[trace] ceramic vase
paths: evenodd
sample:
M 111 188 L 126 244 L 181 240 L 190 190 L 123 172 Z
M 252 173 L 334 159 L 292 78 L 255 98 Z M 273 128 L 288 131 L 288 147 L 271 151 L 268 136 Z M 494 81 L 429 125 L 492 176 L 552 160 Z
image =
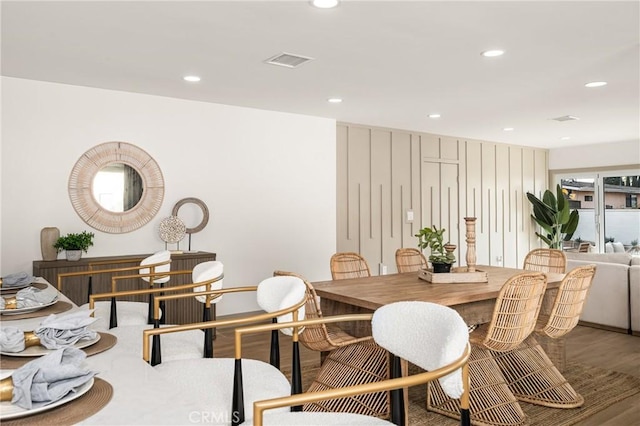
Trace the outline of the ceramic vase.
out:
M 40 239 L 42 257 L 44 261 L 52 261 L 57 259 L 58 252 L 54 245 L 57 240 L 60 236 L 60 230 L 56 227 L 46 227 L 41 230 Z

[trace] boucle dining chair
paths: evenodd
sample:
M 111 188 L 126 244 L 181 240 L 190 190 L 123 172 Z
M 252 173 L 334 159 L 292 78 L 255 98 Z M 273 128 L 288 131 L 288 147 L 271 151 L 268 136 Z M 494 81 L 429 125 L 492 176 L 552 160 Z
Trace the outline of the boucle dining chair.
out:
M 478 327 L 470 336 L 472 348 L 469 360 L 470 388 L 470 413 L 472 423 L 482 425 L 525 425 L 527 419 L 516 398 L 511 391 L 493 356 L 495 352 L 507 352 L 516 348 L 533 332 L 546 288 L 546 276 L 539 272 L 525 272 L 511 277 L 502 287 L 496 301 L 491 321 Z M 459 402 L 447 396 L 437 383 L 429 383 L 427 395 L 427 409 L 454 418 L 459 418 Z
M 366 259 L 357 253 L 351 252 L 341 252 L 333 255 L 330 260 L 330 267 L 333 280 L 366 277 L 370 277 L 371 275 L 370 269 Z
M 566 267 L 567 261 L 565 253 L 561 250 L 540 248 L 531 250 L 525 257 L 523 269 L 530 271 L 561 273 L 566 273 Z
M 205 358 L 163 362 L 154 366 L 155 371 L 172 384 L 177 392 L 191 395 L 190 403 L 200 408 L 203 412 L 210 412 L 222 416 L 233 425 L 238 425 L 246 420 L 238 412 L 250 412 L 253 401 L 278 396 L 288 395 L 301 392 L 301 384 L 298 342 L 298 328 L 291 329 L 292 339 L 292 383 L 273 365 L 255 359 L 241 359 L 241 348 L 236 338 L 236 358 Z M 181 333 L 187 331 L 216 327 L 236 326 L 240 324 L 254 323 L 277 317 L 280 324 L 295 321 L 304 316 L 305 294 L 305 286 L 300 278 L 288 276 L 266 278 L 255 289 L 257 303 L 266 313 L 238 319 L 220 320 L 146 330 L 143 333 L 143 360 L 150 362 L 150 351 L 149 338 L 158 334 Z M 223 293 L 232 289 L 216 290 Z
M 118 349 L 126 348 L 128 352 L 133 352 L 138 356 L 142 350 L 141 336 L 144 330 L 152 327 L 156 328 L 160 327 L 160 304 L 168 300 L 183 298 L 194 298 L 194 293 L 206 288 L 218 290 L 222 286 L 223 278 L 223 263 L 216 261 L 209 261 L 198 264 L 190 272 L 192 283 L 164 288 L 155 288 L 140 290 L 122 290 L 108 293 L 94 294 L 90 296 L 89 309 L 93 308 L 99 299 L 117 299 L 127 296 L 146 296 L 151 294 L 170 293 L 153 297 L 153 326 L 146 324 L 136 324 L 122 325 L 109 329 L 109 333 L 115 335 L 118 340 Z M 165 358 L 171 360 L 212 356 L 213 348 L 213 337 L 211 329 L 205 329 L 204 334 L 199 331 L 192 331 L 168 336 L 168 350 Z M 210 317 L 209 311 L 213 302 L 219 301 L 220 297 L 214 294 L 203 296 L 195 296 L 199 300 L 204 300 L 203 307 L 203 318 L 208 321 Z M 154 336 L 154 346 L 160 354 L 160 336 Z M 170 271 L 165 274 L 176 275 L 188 273 L 190 271 Z M 178 293 L 181 297 L 170 297 Z
M 412 248 L 401 248 L 396 250 L 395 257 L 398 273 L 412 272 L 416 272 L 421 269 L 425 269 L 428 267 L 426 258 L 418 249 Z
M 106 274 L 110 275 L 112 284 L 111 291 L 116 292 L 118 280 L 142 280 L 147 288 L 153 289 L 157 285 L 163 286 L 170 280 L 170 274 L 171 252 L 166 249 L 155 253 L 141 260 L 138 266 L 125 266 L 117 268 L 99 269 L 104 262 L 91 262 L 87 271 L 64 273 L 58 275 L 58 290 L 62 291 L 65 278 L 84 276 L 88 276 L 88 284 L 87 303 L 93 293 L 93 277 L 97 275 Z M 110 302 L 104 301 L 98 302 L 94 307 L 94 315 L 100 320 L 93 326 L 104 330 L 122 325 L 139 325 L 152 323 L 152 305 L 155 292 L 151 292 L 147 295 L 149 299 L 148 303 L 144 302 L 128 301 L 121 300 L 117 303 L 114 297 Z M 115 263 L 131 263 L 131 260 L 123 260 Z M 108 325 L 104 324 L 108 319 Z M 119 307 L 121 312 L 117 313 Z M 113 264 L 113 260 L 108 263 Z
M 536 339 L 536 335 L 543 335 L 554 339 L 561 338 L 574 329 L 577 324 L 589 291 L 596 269 L 595 264 L 574 268 L 565 276 L 559 288 L 550 315 L 539 315 L 535 332 L 520 345 L 512 351 L 499 353 L 494 353 L 494 358 L 499 366 L 511 390 L 517 399 L 533 404 L 556 408 L 575 408 L 583 405 L 584 401 L 583 397 L 576 392 L 552 362 L 542 347 Z
M 469 425 L 469 394 L 467 362 L 470 353 L 467 328 L 460 315 L 451 308 L 427 302 L 397 302 L 379 308 L 372 314 L 355 314 L 321 318 L 294 323 L 306 327 L 320 323 L 328 324 L 339 321 L 371 321 L 374 342 L 391 354 L 394 377 L 362 385 L 354 380 L 342 387 L 325 390 L 315 390 L 296 395 L 257 401 L 253 404 L 253 424 L 258 426 L 267 425 L 365 425 L 388 424 L 406 425 L 409 420 L 405 417 L 403 389 L 438 379 L 448 396 L 461 399 L 461 417 L 463 425 Z M 357 395 L 363 395 L 391 391 L 392 418 L 391 422 L 378 418 L 350 412 L 308 412 L 305 407 L 321 404 L 329 400 L 352 398 Z M 410 362 L 427 372 L 403 376 L 399 372 L 400 358 Z M 283 325 L 259 325 L 236 329 L 236 340 L 244 334 L 266 331 Z M 271 412 L 275 408 L 293 406 L 304 404 L 304 412 Z

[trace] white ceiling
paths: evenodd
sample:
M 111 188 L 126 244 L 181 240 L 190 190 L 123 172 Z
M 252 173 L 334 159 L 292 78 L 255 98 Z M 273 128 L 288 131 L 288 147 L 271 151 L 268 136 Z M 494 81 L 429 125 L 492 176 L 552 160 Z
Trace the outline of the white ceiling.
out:
M 334 118 L 341 121 L 538 147 L 569 146 L 640 139 L 640 10 L 638 1 L 609 2 L 555 1 L 508 2 L 346 1 L 333 10 L 313 9 L 307 1 L 85 2 L 18 2 L 2 1 L 2 75 Z M 262 63 L 281 52 L 310 56 L 316 59 L 294 70 Z M 498 58 L 484 58 L 479 53 L 490 48 L 503 48 L 507 54 Z M 194 73 L 202 77 L 201 83 L 185 83 L 181 76 Z M 607 80 L 606 87 L 587 89 L 585 82 Z M 557 122 L 550 119 L 566 115 L 579 116 L 579 121 Z M 342 104 L 328 104 L 328 97 L 343 97 Z M 428 113 L 442 113 L 440 120 L 428 119 Z M 504 126 L 516 128 L 511 132 L 503 131 Z

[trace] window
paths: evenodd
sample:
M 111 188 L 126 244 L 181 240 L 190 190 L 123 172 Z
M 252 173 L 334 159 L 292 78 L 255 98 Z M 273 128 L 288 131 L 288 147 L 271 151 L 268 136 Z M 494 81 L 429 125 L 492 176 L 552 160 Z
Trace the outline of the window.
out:
M 630 247 L 632 241 L 640 239 L 640 210 L 638 206 L 638 196 L 640 192 L 640 170 L 635 170 L 620 172 L 589 172 L 561 175 L 557 175 L 556 179 L 568 195 L 570 207 L 578 210 L 580 218 L 579 223 L 573 238 L 591 242 L 603 253 L 604 245 L 606 239 L 621 243 L 626 246 Z M 585 200 L 576 203 L 571 200 Z

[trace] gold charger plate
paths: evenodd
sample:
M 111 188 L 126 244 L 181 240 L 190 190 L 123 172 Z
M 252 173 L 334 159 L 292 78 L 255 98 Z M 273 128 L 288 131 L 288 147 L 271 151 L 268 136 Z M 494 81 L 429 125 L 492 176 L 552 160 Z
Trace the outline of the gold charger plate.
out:
M 55 407 L 47 411 L 25 417 L 2 421 L 2 426 L 40 426 L 63 425 L 71 425 L 76 424 L 88 418 L 99 411 L 108 404 L 113 395 L 113 387 L 106 381 L 94 376 L 94 382 L 92 387 L 82 396 L 61 406 Z
M 9 315 L 2 315 L 2 321 L 10 321 L 14 320 L 31 318 L 47 316 L 51 314 L 55 314 L 59 313 L 64 312 L 72 308 L 72 304 L 68 302 L 58 300 L 57 302 L 51 305 L 33 312 L 19 314 Z
M 117 344 L 117 337 L 109 333 L 99 332 L 100 338 L 95 344 L 81 349 L 89 356 L 95 355 L 109 349 Z M 20 357 L 0 355 L 0 369 L 16 369 L 33 360 L 38 358 L 37 356 L 29 357 Z

